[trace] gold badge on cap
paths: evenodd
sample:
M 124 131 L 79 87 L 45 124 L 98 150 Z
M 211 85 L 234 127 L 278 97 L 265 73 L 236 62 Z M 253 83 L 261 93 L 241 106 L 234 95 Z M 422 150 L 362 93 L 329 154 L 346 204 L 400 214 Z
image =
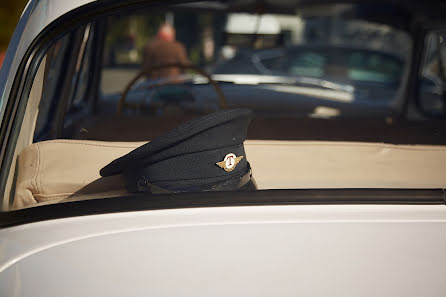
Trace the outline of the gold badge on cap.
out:
M 236 166 L 241 160 L 244 156 L 240 156 L 238 157 L 234 154 L 232 153 L 230 153 L 225 156 L 223 161 L 216 163 L 216 164 L 227 172 L 230 172 L 235 169 Z

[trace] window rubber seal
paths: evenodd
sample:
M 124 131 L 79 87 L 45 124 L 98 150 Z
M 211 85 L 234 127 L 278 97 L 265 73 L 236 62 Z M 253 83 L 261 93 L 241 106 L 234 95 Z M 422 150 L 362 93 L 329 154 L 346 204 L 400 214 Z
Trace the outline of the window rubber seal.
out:
M 0 213 L 0 229 L 20 225 L 64 218 L 127 212 L 146 211 L 170 209 L 199 208 L 257 206 L 330 205 L 446 205 L 445 191 L 441 189 L 297 189 L 282 190 L 231 191 L 211 192 L 152 194 L 145 194 L 67 202 L 62 202 L 32 207 Z

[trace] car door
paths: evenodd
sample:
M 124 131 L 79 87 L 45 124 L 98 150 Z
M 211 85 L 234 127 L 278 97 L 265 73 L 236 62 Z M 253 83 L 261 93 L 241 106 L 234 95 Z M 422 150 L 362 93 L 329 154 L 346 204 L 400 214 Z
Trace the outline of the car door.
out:
M 0 75 L 2 102 L 0 177 L 2 208 L 0 215 L 0 296 L 45 297 L 68 296 L 273 296 L 444 296 L 446 292 L 446 236 L 446 214 L 443 166 L 446 162 L 445 145 L 400 145 L 373 143 L 319 141 L 255 140 L 246 143 L 258 183 L 266 185 L 257 191 L 211 192 L 130 195 L 90 199 L 69 199 L 60 203 L 40 203 L 12 210 L 10 203 L 11 194 L 5 190 L 9 181 L 14 184 L 14 166 L 22 119 L 26 112 L 34 77 L 42 77 L 44 72 L 40 66 L 52 44 L 65 33 L 84 27 L 81 37 L 85 37 L 85 26 L 108 14 L 140 8 L 141 1 L 68 1 L 31 1 L 20 22 Z M 89 87 L 67 90 L 71 103 L 66 106 L 75 117 L 76 101 L 81 106 Z M 65 86 L 82 84 L 83 71 L 72 71 Z M 336 187 L 342 174 L 350 178 L 350 187 Z M 73 168 L 63 167 L 58 176 L 67 177 Z M 143 4 L 152 9 L 167 2 L 148 2 Z M 385 185 L 372 182 L 386 175 Z M 69 152 L 60 159 L 72 160 L 74 155 Z M 81 158 L 73 162 L 87 162 Z M 86 142 L 75 140 L 81 146 Z

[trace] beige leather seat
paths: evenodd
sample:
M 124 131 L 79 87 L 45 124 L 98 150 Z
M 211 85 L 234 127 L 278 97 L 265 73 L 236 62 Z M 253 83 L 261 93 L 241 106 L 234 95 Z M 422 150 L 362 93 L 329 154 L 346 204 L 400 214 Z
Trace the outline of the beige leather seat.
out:
M 112 195 L 121 195 L 125 193 L 123 181 L 117 176 L 102 179 L 98 171 L 112 160 L 121 156 L 140 146 L 144 142 L 136 143 L 103 142 L 91 141 L 61 140 L 53 140 L 33 144 L 24 149 L 18 157 L 18 171 L 15 196 L 13 208 L 19 208 L 37 203 L 52 201 L 59 201 L 74 195 L 80 196 L 95 193 L 102 193 Z
M 321 188 L 446 188 L 446 146 L 398 145 L 371 143 L 308 141 L 282 141 L 246 140 L 245 145 L 247 157 L 251 164 L 254 177 L 260 189 Z M 122 195 L 126 194 L 121 176 L 101 178 L 98 171 L 110 161 L 124 155 L 145 142 L 111 142 L 68 140 L 53 140 L 33 144 L 22 151 L 18 158 L 18 171 L 14 203 L 13 208 L 19 208 L 40 203 L 56 202 L 66 199 L 86 199 Z

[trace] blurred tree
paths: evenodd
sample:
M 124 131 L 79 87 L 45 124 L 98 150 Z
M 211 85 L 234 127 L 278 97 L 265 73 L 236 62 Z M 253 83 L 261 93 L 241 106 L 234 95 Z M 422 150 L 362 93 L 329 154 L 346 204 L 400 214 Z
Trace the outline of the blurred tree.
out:
M 109 51 L 108 55 L 114 56 L 119 55 L 119 52 L 127 54 L 132 50 L 136 50 L 138 54 L 137 57 L 137 61 L 140 62 L 142 56 L 143 48 L 147 41 L 155 37 L 156 34 L 159 27 L 165 18 L 164 14 L 133 14 L 135 15 L 113 16 L 108 18 L 108 23 L 106 41 L 106 51 Z
M 2 0 L 0 3 L 0 52 L 5 51 L 8 45 L 13 33 L 17 23 L 24 8 L 26 6 L 27 0 Z

